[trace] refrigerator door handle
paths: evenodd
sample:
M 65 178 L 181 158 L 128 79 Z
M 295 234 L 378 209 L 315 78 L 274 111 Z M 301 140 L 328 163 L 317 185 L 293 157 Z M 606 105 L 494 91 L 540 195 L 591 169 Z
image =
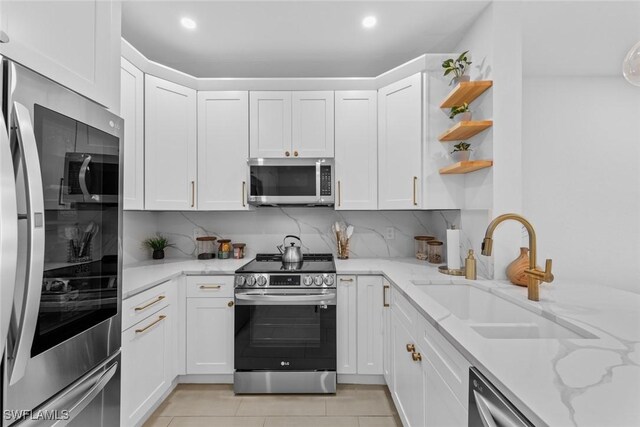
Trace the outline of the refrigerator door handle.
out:
M 119 365 L 117 361 L 104 371 L 103 368 L 114 359 L 112 358 L 93 371 L 88 374 L 68 390 L 64 392 L 58 397 L 38 409 L 44 413 L 55 413 L 60 415 L 59 419 L 52 423 L 49 427 L 63 427 L 67 425 L 83 411 L 92 401 L 95 397 L 99 395 L 116 373 Z M 18 424 L 19 427 L 42 426 L 42 420 L 30 419 Z
M 29 112 L 26 107 L 14 101 L 13 118 L 16 127 L 17 145 L 22 159 L 25 172 L 27 216 L 27 251 L 25 283 L 23 305 L 17 327 L 17 334 L 12 356 L 11 371 L 9 375 L 9 385 L 15 384 L 24 376 L 29 359 L 37 322 L 43 278 L 45 241 L 44 214 L 44 202 L 41 171 L 34 130 Z
M 3 354 L 10 322 L 16 278 L 18 243 L 18 235 L 16 185 L 10 143 L 3 114 L 0 114 L 0 355 Z

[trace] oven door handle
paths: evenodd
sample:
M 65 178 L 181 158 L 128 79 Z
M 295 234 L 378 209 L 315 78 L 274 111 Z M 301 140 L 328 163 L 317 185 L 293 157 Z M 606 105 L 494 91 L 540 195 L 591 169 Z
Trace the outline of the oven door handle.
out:
M 335 305 L 336 299 L 336 294 L 332 293 L 313 295 L 275 295 L 253 294 L 240 294 L 235 295 L 238 305 L 257 305 L 279 303 L 284 303 L 284 305 L 297 305 L 313 303 L 331 305 Z

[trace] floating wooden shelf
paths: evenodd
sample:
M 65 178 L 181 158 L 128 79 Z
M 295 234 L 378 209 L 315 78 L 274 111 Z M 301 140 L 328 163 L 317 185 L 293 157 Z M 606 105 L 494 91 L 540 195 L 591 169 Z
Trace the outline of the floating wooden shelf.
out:
M 466 140 L 492 126 L 493 122 L 489 119 L 484 121 L 462 121 L 458 123 L 439 136 L 439 140 L 444 142 L 449 141 Z
M 493 164 L 493 160 L 476 160 L 472 161 L 465 161 L 456 163 L 443 168 L 439 170 L 440 174 L 464 174 L 476 171 L 485 168 L 491 167 Z
M 469 104 L 484 92 L 492 86 L 492 81 L 487 80 L 485 81 L 472 81 L 459 83 L 449 94 L 441 104 L 440 108 L 449 108 L 462 105 L 465 102 Z

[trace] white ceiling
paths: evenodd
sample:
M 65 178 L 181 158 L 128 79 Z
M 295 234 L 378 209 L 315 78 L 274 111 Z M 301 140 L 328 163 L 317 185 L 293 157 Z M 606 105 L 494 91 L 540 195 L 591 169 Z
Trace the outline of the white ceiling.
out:
M 523 19 L 523 72 L 529 76 L 568 75 L 575 76 L 620 76 L 622 71 L 622 63 L 626 54 L 640 39 L 640 0 L 619 2 L 608 1 L 586 2 L 565 1 L 561 2 L 528 2 L 524 4 Z
M 449 52 L 456 44 L 470 24 L 489 2 L 485 1 L 276 1 L 124 1 L 122 8 L 122 36 L 149 59 L 198 77 L 372 77 L 425 53 Z M 179 22 L 184 15 L 194 19 L 199 25 L 194 32 L 182 27 Z M 376 15 L 378 23 L 374 29 L 364 29 L 360 23 L 366 15 Z

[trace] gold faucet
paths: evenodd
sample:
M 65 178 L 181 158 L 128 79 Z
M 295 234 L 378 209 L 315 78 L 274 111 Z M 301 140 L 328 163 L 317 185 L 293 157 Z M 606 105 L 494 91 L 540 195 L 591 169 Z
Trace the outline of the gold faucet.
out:
M 536 267 L 537 248 L 536 243 L 536 234 L 534 229 L 530 222 L 520 215 L 513 213 L 508 213 L 496 217 L 489 225 L 486 231 L 484 239 L 482 243 L 482 255 L 490 256 L 492 252 L 493 241 L 492 237 L 495 230 L 499 224 L 507 220 L 514 220 L 521 223 L 527 230 L 529 238 L 529 268 L 525 270 L 525 274 L 528 278 L 528 299 L 534 301 L 539 301 L 539 281 L 550 283 L 555 279 L 552 273 L 552 260 L 547 258 L 544 272 Z

